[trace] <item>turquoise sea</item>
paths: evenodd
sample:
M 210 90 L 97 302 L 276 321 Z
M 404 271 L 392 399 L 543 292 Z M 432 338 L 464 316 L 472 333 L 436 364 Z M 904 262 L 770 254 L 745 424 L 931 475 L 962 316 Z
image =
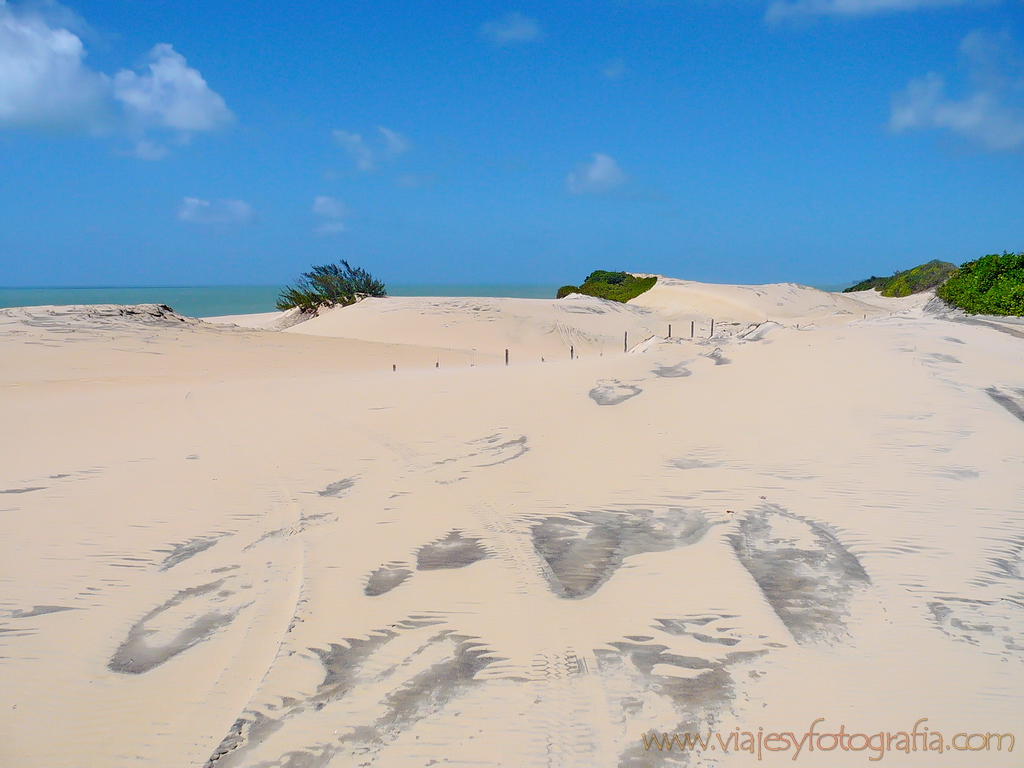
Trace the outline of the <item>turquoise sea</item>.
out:
M 199 286 L 195 287 L 95 287 L 73 288 L 0 288 L 0 308 L 22 306 L 85 304 L 129 304 L 152 303 L 163 304 L 186 316 L 205 317 L 275 311 L 275 301 L 283 286 Z M 559 285 L 553 284 L 388 284 L 388 293 L 394 296 L 468 296 L 534 298 L 554 298 Z

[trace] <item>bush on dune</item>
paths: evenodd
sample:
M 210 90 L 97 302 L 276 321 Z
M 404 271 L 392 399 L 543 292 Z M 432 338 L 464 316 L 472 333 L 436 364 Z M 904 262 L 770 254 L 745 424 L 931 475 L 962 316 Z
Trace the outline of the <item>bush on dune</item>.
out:
M 904 297 L 941 285 L 956 268 L 954 264 L 937 260 L 933 260 L 908 270 L 897 272 L 891 277 L 872 277 L 844 290 L 844 292 L 853 292 L 874 289 L 880 291 L 883 296 L 890 297 Z
M 973 314 L 1011 315 L 1024 316 L 1024 252 L 1014 253 L 1005 252 L 1001 255 L 991 254 L 961 265 L 937 291 L 938 296 L 949 304 Z
M 657 277 L 639 278 L 625 272 L 612 272 L 600 270 L 596 270 L 589 275 L 581 286 L 563 286 L 558 291 L 556 297 L 563 298 L 571 293 L 577 293 L 625 303 L 647 291 L 655 285 Z
M 341 260 L 339 264 L 315 265 L 310 272 L 303 273 L 294 286 L 287 286 L 281 293 L 276 303 L 277 310 L 283 311 L 297 307 L 304 313 L 311 313 L 323 308 L 351 305 L 365 297 L 387 297 L 386 287 L 383 282 L 374 278 L 364 269 L 351 267 L 346 260 Z

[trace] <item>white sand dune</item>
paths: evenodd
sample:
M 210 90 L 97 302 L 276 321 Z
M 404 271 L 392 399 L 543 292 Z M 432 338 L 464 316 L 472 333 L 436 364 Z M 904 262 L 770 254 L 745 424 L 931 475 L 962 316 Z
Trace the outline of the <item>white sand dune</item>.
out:
M 758 757 L 717 751 L 680 756 L 644 748 L 641 733 L 794 731 L 866 733 L 910 731 L 916 720 L 944 737 L 945 751 L 886 752 L 883 759 L 910 766 L 1016 766 L 1023 744 L 975 753 L 949 748 L 955 733 L 1012 733 L 1024 739 L 1024 515 L 1024 343 L 1014 323 L 961 318 L 919 298 L 827 294 L 798 286 L 712 286 L 666 279 L 626 307 L 596 300 L 384 299 L 336 310 L 283 331 L 214 323 L 189 322 L 156 310 L 37 308 L 0 313 L 0 766 L 596 766 L 729 765 Z M 801 752 L 798 762 L 830 766 L 863 763 L 873 751 Z M 791 764 L 791 750 L 761 754 L 765 763 Z

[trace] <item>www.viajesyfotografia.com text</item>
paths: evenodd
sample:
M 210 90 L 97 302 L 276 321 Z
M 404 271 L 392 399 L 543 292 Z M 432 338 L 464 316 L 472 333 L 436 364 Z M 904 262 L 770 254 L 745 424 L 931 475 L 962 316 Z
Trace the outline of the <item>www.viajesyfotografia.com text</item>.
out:
M 752 731 L 742 731 L 738 728 L 726 733 L 710 731 L 705 734 L 695 733 L 648 733 L 641 735 L 645 750 L 670 751 L 719 751 L 723 753 L 747 753 L 763 760 L 764 754 L 792 752 L 791 759 L 796 760 L 802 752 L 830 752 L 837 749 L 848 752 L 866 753 L 870 761 L 880 761 L 887 752 L 905 753 L 918 752 L 932 752 L 939 754 L 949 750 L 978 752 L 983 751 L 1013 751 L 1015 739 L 1012 733 L 974 733 L 958 732 L 948 739 L 942 732 L 923 726 L 929 718 L 920 718 L 909 731 L 866 733 L 848 733 L 844 724 L 836 731 L 815 730 L 826 720 L 819 717 L 804 733 L 786 732 L 767 732 L 762 728 Z

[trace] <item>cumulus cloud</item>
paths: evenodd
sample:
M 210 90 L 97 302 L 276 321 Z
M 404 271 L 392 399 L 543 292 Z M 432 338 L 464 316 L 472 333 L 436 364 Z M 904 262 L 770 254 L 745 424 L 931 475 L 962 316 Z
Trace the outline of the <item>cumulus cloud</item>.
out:
M 221 96 L 211 90 L 199 72 L 187 65 L 185 57 L 178 53 L 168 44 L 158 44 L 150 52 L 149 73 L 140 74 L 124 69 L 116 75 L 113 81 L 113 97 L 121 102 L 131 118 L 144 124 L 186 133 L 197 131 L 210 131 L 232 122 L 234 117 Z
M 206 225 L 231 225 L 252 223 L 255 219 L 255 213 L 249 204 L 241 200 L 226 199 L 213 201 L 209 201 L 190 197 L 185 197 L 178 209 L 178 218 L 183 221 L 195 224 Z
M 213 130 L 231 122 L 234 118 L 224 101 L 170 44 L 159 44 L 151 50 L 148 72 L 119 71 L 113 78 L 91 69 L 85 62 L 87 53 L 81 38 L 70 29 L 88 30 L 84 23 L 70 11 L 53 2 L 38 4 L 31 10 L 15 8 L 0 0 L 0 126 L 22 128 L 59 128 L 85 130 L 94 133 L 114 131 L 131 138 L 136 147 L 130 154 L 153 161 L 167 155 L 167 150 L 149 133 L 171 133 L 181 142 L 195 132 Z
M 496 45 L 510 45 L 533 41 L 539 38 L 541 34 L 540 26 L 536 20 L 513 11 L 500 19 L 486 23 L 481 28 L 481 34 L 491 39 Z
M 566 179 L 566 184 L 569 191 L 574 194 L 602 193 L 607 192 L 624 183 L 628 178 L 612 157 L 602 153 L 594 153 L 591 162 L 578 164 L 574 170 L 569 173 Z
M 320 234 L 328 234 L 344 232 L 347 228 L 343 220 L 350 215 L 350 210 L 340 199 L 327 196 L 316 196 L 311 211 L 322 220 L 316 231 Z
M 409 140 L 399 133 L 382 126 L 378 126 L 379 141 L 374 142 L 364 139 L 362 135 L 342 130 L 333 130 L 333 137 L 348 153 L 355 163 L 358 169 L 366 171 L 374 169 L 382 161 L 390 160 L 407 151 L 411 146 Z
M 772 24 L 794 17 L 819 16 L 844 16 L 849 17 L 912 11 L 924 8 L 962 5 L 986 0 L 791 0 L 778 0 L 770 5 L 765 19 Z
M 1024 67 L 1020 58 L 1012 52 L 1013 43 L 1008 35 L 995 36 L 977 30 L 968 35 L 960 44 L 960 55 L 972 89 L 960 98 L 948 94 L 946 80 L 935 72 L 911 81 L 905 90 L 893 98 L 889 127 L 896 132 L 919 129 L 943 129 L 976 142 L 991 150 L 1003 151 L 1024 149 Z
M 0 126 L 21 128 L 48 127 L 99 129 L 106 123 L 107 98 L 109 79 L 87 67 L 84 62 L 86 51 L 81 39 L 66 28 L 53 28 L 41 14 L 17 12 L 0 0 Z

